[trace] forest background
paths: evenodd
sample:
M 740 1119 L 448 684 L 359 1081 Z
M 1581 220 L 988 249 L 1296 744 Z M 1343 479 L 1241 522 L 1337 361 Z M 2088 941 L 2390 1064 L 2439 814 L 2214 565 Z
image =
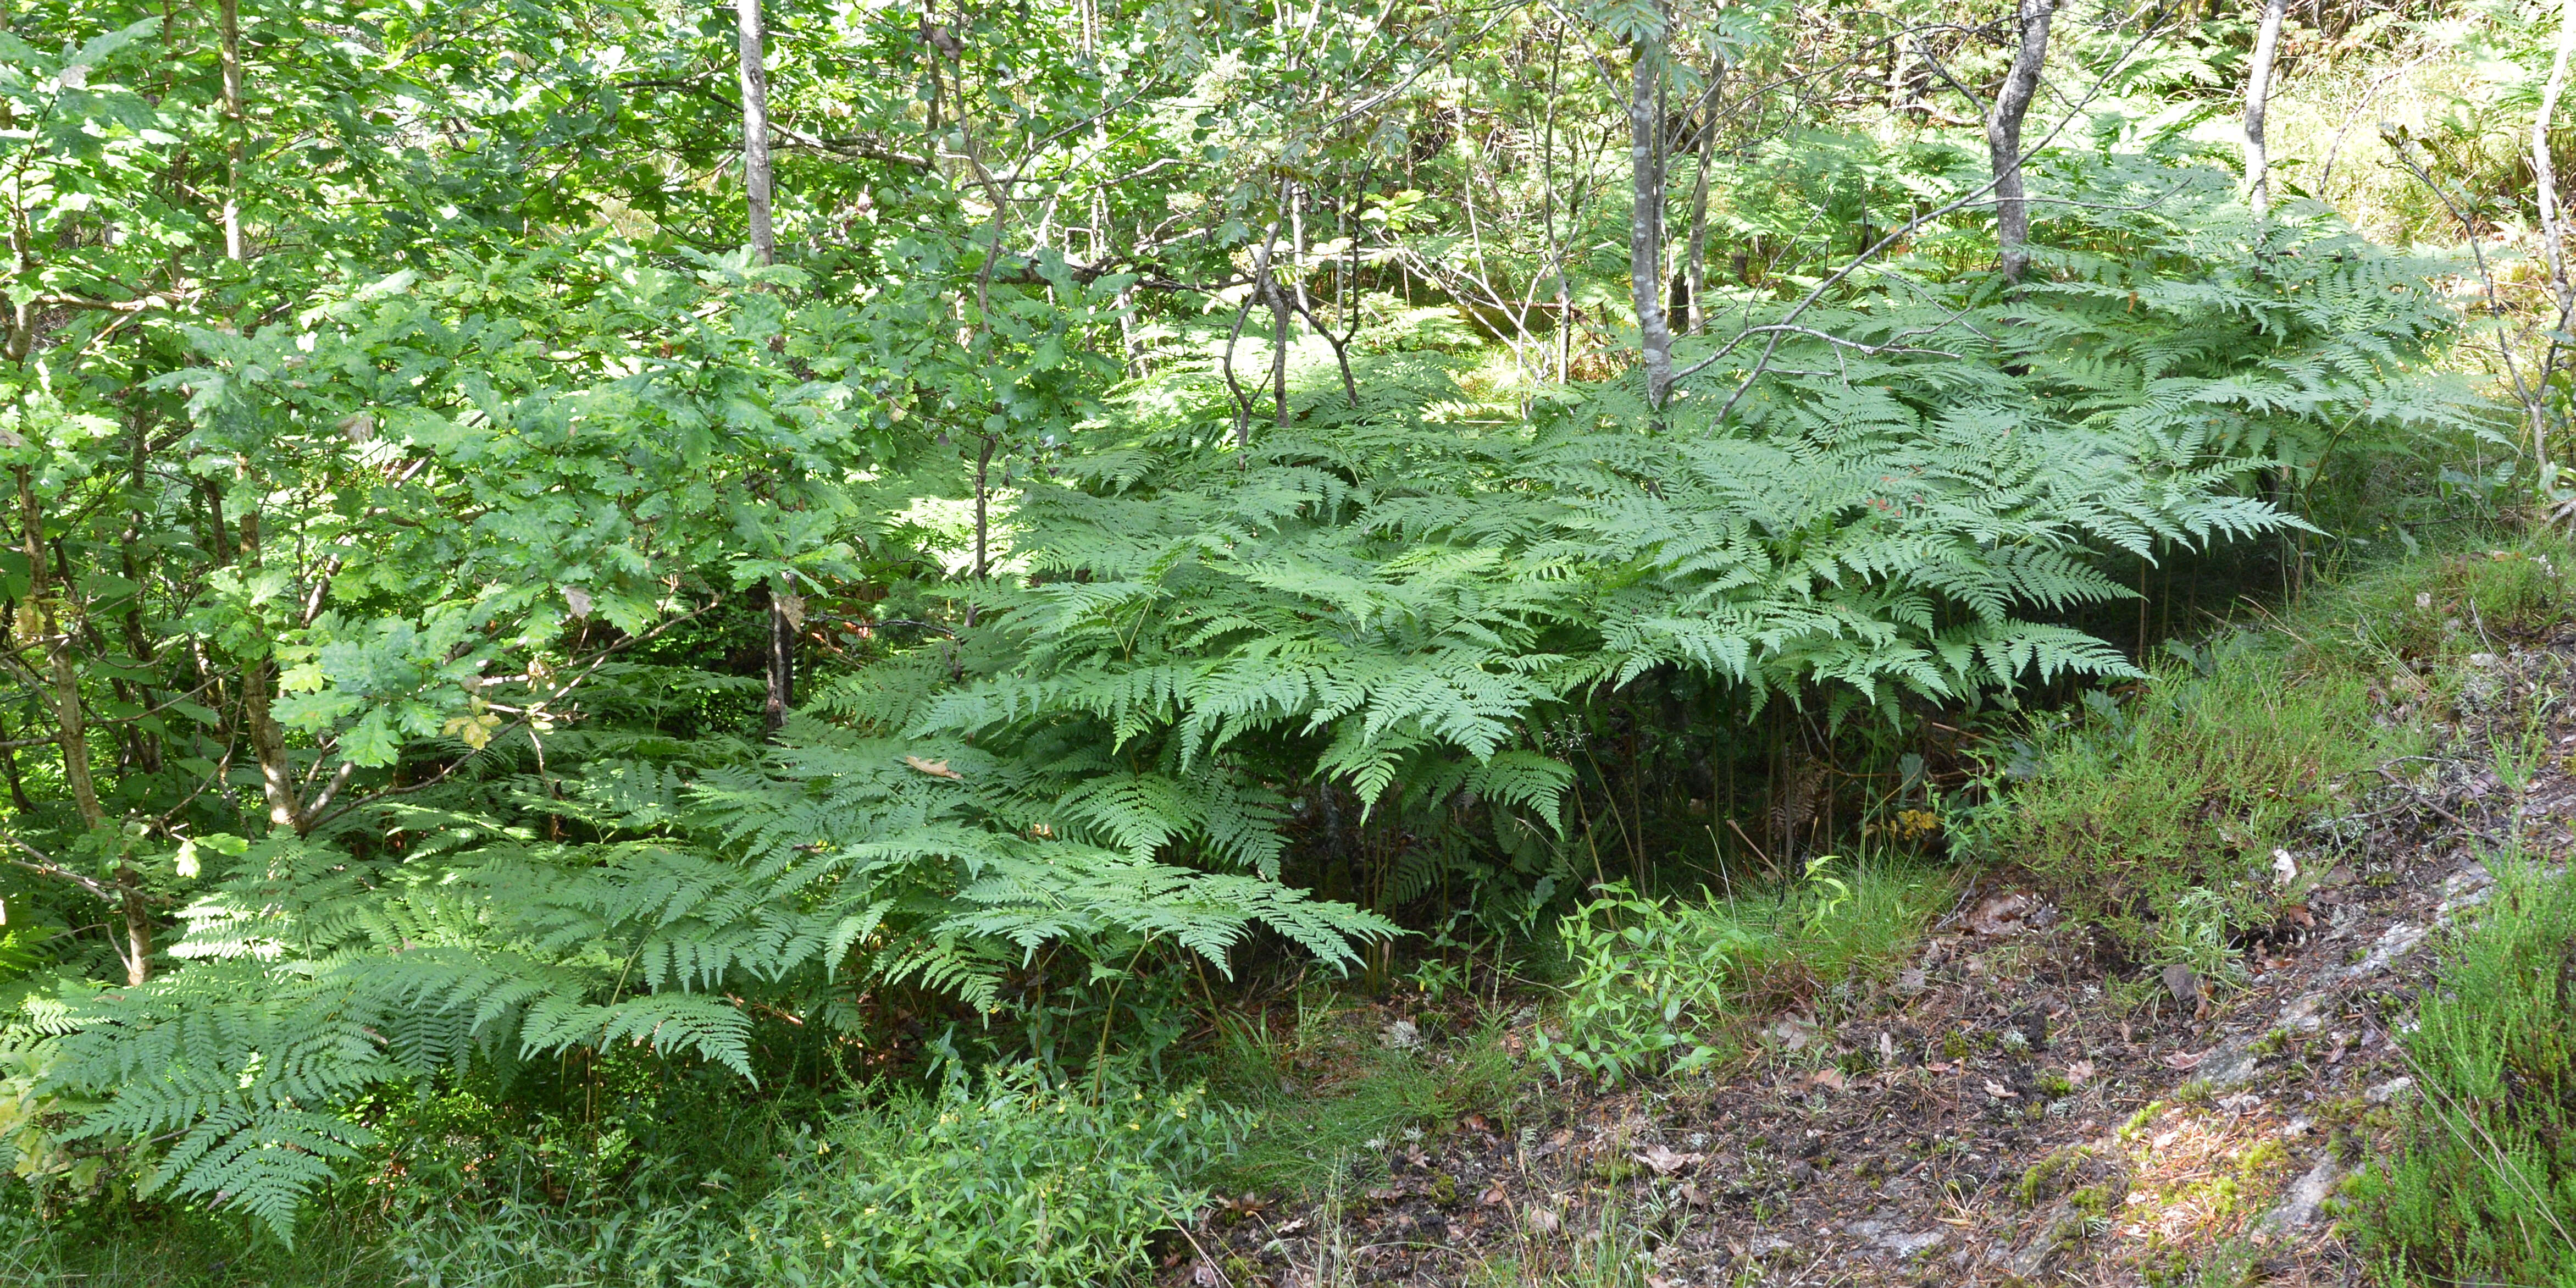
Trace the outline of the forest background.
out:
M 1319 987 L 1516 990 L 1580 967 L 1585 903 L 1772 889 L 1830 902 L 1866 879 L 1843 855 L 1926 873 L 2018 864 L 2096 922 L 2123 968 L 2153 971 L 2179 917 L 2261 920 L 2260 847 L 2101 859 L 2017 843 L 1996 807 L 2056 711 L 2107 711 L 2237 603 L 2276 604 L 2343 568 L 2567 515 L 2569 282 L 2556 202 L 2570 26 L 2530 3 L 1749 3 L 738 5 L 62 0 L 0 7 L 0 464 L 7 472 L 0 916 L 13 1220 L 276 1255 L 326 1206 L 358 1262 L 449 1266 L 485 1236 L 729 1281 L 766 1257 L 842 1258 L 847 1282 L 1086 1282 L 1132 1270 L 1263 1118 L 1206 1085 L 1234 1019 Z M 1733 1056 L 1690 1032 L 1588 1039 L 1578 1012 L 1534 1064 L 1614 1082 Z M 963 1153 L 1012 1169 L 984 1199 L 947 1192 Z

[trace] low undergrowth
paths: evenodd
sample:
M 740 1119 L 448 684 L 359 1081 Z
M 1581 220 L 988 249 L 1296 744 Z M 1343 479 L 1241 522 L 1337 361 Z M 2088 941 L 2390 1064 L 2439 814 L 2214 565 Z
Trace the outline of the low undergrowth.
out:
M 1692 900 L 1641 897 L 1623 884 L 1606 886 L 1602 896 L 1562 919 L 1559 929 L 1571 967 L 1558 1034 L 1543 1025 L 1533 1052 L 1559 1077 L 1582 1075 L 1608 1085 L 1641 1076 L 1706 1069 L 1745 1051 L 1737 1017 L 1814 1004 L 1819 995 L 1899 960 L 1936 914 L 1952 885 L 1945 876 L 1925 868 L 1883 861 L 1844 865 L 1827 856 L 1810 863 L 1803 878 L 1765 894 Z
M 2296 876 L 2349 845 L 2362 794 L 2379 784 L 2381 771 L 2426 747 L 2428 721 L 2449 715 L 2469 657 L 2545 630 L 2576 604 L 2576 586 L 2560 573 L 2566 545 L 2544 534 L 2518 546 L 2399 561 L 2317 587 L 2287 612 L 2226 632 L 2201 646 L 2172 644 L 2147 678 L 2119 692 L 2089 693 L 2081 707 L 2042 717 L 1995 755 L 1991 800 L 1968 820 L 1968 849 L 2031 876 L 2071 915 L 2100 925 L 2126 954 L 2153 964 L 2188 961 L 2195 927 L 2174 925 L 2177 911 L 2219 906 L 2229 927 L 2260 925 L 2301 889 Z
M 2480 918 L 2455 937 L 2437 988 L 2421 1002 L 2418 1029 L 2402 1038 L 2418 1090 L 2404 1127 L 2402 1152 L 2356 1178 L 2352 1202 L 2356 1226 L 2391 1288 L 2474 1283 L 2576 1285 L 2576 1090 L 2576 883 L 2518 854 L 2490 861 L 2498 879 Z
M 1027 1064 L 953 1075 L 934 1091 L 897 1090 L 870 1104 L 764 1134 L 700 1124 L 735 1153 L 730 1169 L 707 1169 L 678 1187 L 623 1131 L 560 1130 L 515 1151 L 453 1133 L 424 1140 L 452 1157 L 484 1160 L 473 1175 L 407 1175 L 380 1186 L 342 1186 L 295 1246 L 260 1237 L 231 1214 L 161 1208 L 86 1208 L 69 1221 L 41 1222 L 26 1210 L 0 1214 L 0 1282 L 115 1285 L 119 1288 L 371 1288 L 377 1284 L 436 1288 L 725 1288 L 780 1284 L 1080 1288 L 1142 1281 L 1148 1241 L 1205 1203 L 1195 1181 L 1240 1138 L 1247 1116 L 1209 1102 L 1203 1091 L 1063 1084 Z

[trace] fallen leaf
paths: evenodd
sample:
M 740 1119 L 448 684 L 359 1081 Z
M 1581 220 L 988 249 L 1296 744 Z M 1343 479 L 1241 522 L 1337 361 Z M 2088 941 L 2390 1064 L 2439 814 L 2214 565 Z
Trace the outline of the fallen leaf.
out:
M 1633 1154 L 1634 1158 L 1660 1176 L 1669 1176 L 1704 1160 L 1704 1154 L 1676 1152 L 1659 1143 Z
M 1966 924 L 1975 934 L 1992 937 L 2015 933 L 2025 928 L 2027 920 L 2039 903 L 2033 896 L 2021 890 L 2005 890 L 1989 896 L 1978 904 L 1966 917 Z
M 1562 1219 L 1555 1211 L 1533 1204 L 1527 1214 L 1527 1225 L 1533 1230 L 1541 1234 L 1556 1234 L 1562 1227 Z
M 2097 1071 L 2095 1065 L 2090 1060 L 2079 1060 L 2069 1063 L 2065 1072 L 2070 1086 L 2080 1087 L 2092 1079 Z
M 2017 1098 L 2019 1094 L 1990 1079 L 1983 1082 L 1983 1089 L 1996 1098 L 2010 1099 Z
M 1847 1079 L 1840 1069 L 1828 1066 L 1817 1070 L 1811 1076 L 1811 1080 L 1815 1085 L 1839 1092 L 1847 1088 Z
M 917 771 L 934 776 L 954 780 L 962 780 L 963 775 L 951 769 L 946 760 L 928 760 L 909 754 L 902 756 L 903 762 Z
M 2178 1070 L 2191 1070 L 2204 1060 L 2209 1053 L 2205 1052 L 2195 1054 L 2191 1053 L 2175 1052 L 2160 1058 L 2160 1063 Z
M 1508 1195 L 1506 1189 L 1500 1182 L 1496 1182 L 1480 1195 L 1479 1203 L 1484 1206 L 1498 1206 L 1507 1201 Z

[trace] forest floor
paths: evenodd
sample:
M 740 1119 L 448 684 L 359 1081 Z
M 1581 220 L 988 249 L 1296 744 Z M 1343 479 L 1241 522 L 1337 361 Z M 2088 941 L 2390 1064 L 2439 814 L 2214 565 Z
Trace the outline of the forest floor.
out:
M 1714 1077 L 1611 1090 L 1558 1082 L 1525 1084 L 1507 1106 L 1379 1139 L 1332 1171 L 1322 1193 L 1243 1194 L 1206 1211 L 1166 1258 L 1165 1282 L 1200 1288 L 1324 1288 L 1345 1284 L 1573 1283 L 1640 1286 L 2085 1283 L 2350 1285 L 2364 1269 L 2338 1230 L 2331 1193 L 2358 1164 L 2390 1149 L 2409 1069 L 2393 1041 L 2432 973 L 2427 939 L 2493 883 L 2482 860 L 2513 833 L 2544 863 L 2563 862 L 2576 818 L 2576 699 L 2576 625 L 2474 656 L 2428 756 L 2382 767 L 2375 783 L 2354 785 L 2340 845 L 2280 859 L 2288 901 L 2277 924 L 2241 947 L 2248 978 L 2214 989 L 2185 970 L 2157 977 L 2116 961 L 2089 929 L 2059 919 L 2039 892 L 1999 879 L 1970 886 L 1892 978 L 1824 1008 L 1755 1018 L 1759 1050 Z M 1336 1015 L 1338 1040 L 1309 1044 L 1301 1091 L 1321 1097 L 1392 1055 L 1439 1065 L 1465 1048 L 1420 1035 L 1473 1033 L 1518 1051 L 1541 1012 L 1508 994 L 1439 1007 L 1375 1004 Z M 2403 695 L 2390 695 L 2380 719 L 2409 719 Z

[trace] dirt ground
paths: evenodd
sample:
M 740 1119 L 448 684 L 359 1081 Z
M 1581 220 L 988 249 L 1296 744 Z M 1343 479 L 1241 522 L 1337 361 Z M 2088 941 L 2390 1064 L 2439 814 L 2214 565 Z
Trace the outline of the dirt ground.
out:
M 1794 1013 L 1767 1019 L 1763 1054 L 1722 1079 L 1610 1091 L 1556 1083 L 1532 1094 L 1505 1129 L 1477 1115 L 1436 1136 L 1384 1142 L 1385 1167 L 1357 1168 L 1347 1191 L 1321 1203 L 1250 1194 L 1204 1213 L 1166 1275 L 1194 1288 L 1318 1288 L 1346 1284 L 1543 1283 L 1705 1285 L 2360 1283 L 2363 1269 L 2337 1227 L 2332 1190 L 2393 1139 L 2397 1107 L 2412 1085 L 2392 1036 L 2430 975 L 2434 931 L 2492 884 L 2477 855 L 2519 826 L 2531 853 L 2561 863 L 2575 816 L 2576 705 L 2564 700 L 2576 638 L 2566 633 L 2524 650 L 2471 658 L 2474 672 L 2436 729 L 2443 754 L 2390 765 L 2348 793 L 2355 807 L 2276 860 L 2293 897 L 2278 924 L 2243 946 L 2250 979 L 2211 998 L 2194 976 L 2127 978 L 2108 972 L 2091 932 L 2059 921 L 2039 894 L 1998 879 L 1970 889 L 1892 981 L 1829 1007 L 1839 1023 Z M 2498 779 L 2492 741 L 2547 748 L 2520 794 Z M 2403 692 L 2384 694 L 2383 719 L 2423 718 Z M 1391 1007 L 1370 1018 L 1390 1031 L 1423 1018 Z

